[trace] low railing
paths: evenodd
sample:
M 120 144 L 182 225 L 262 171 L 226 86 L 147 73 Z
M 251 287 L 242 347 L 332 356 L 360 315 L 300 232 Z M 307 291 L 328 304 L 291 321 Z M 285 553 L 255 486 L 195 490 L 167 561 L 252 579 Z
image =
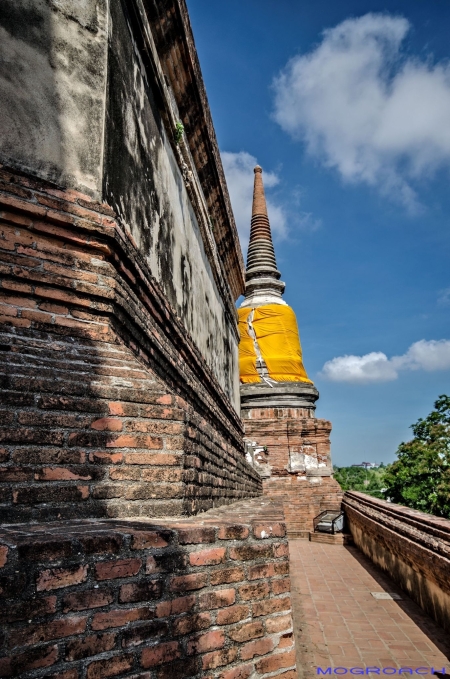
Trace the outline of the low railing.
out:
M 378 565 L 427 612 L 445 628 L 450 629 L 450 520 L 434 516 L 375 498 L 356 491 L 347 491 L 344 496 L 343 503 L 347 524 L 355 543 L 372 561 Z

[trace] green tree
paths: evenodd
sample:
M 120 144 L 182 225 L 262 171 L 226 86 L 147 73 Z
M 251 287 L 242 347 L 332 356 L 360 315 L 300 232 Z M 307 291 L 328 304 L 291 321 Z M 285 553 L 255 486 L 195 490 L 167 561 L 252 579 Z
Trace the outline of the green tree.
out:
M 383 499 L 384 479 L 384 470 L 378 469 L 366 469 L 359 467 L 338 467 L 334 466 L 334 477 L 338 482 L 343 490 L 355 490 Z
M 434 405 L 434 410 L 424 419 L 420 418 L 412 427 L 414 438 L 406 443 L 401 443 L 397 451 L 397 459 L 385 472 L 385 497 L 394 502 L 438 516 L 450 518 L 450 397 L 441 394 Z

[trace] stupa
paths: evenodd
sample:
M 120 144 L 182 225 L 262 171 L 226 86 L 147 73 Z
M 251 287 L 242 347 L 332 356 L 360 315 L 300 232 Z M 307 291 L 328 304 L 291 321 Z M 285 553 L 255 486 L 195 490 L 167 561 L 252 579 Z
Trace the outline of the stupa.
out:
M 249 454 L 263 478 L 264 493 L 284 500 L 288 532 L 293 537 L 308 537 L 313 530 L 313 519 L 324 509 L 339 509 L 342 495 L 338 483 L 333 479 L 330 446 L 331 422 L 315 418 L 315 406 L 320 394 L 307 374 L 304 366 L 297 322 L 294 311 L 282 298 L 285 288 L 277 266 L 264 190 L 261 167 L 254 168 L 254 186 L 250 238 L 247 259 L 245 298 L 238 310 L 241 341 L 239 347 L 241 408 Z

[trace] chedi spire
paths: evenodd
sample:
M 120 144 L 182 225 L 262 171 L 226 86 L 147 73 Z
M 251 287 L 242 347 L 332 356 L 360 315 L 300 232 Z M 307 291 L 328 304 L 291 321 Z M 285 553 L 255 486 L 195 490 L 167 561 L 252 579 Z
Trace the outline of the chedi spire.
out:
M 262 177 L 262 169 L 259 165 L 254 170 L 254 186 L 250 238 L 247 259 L 246 278 L 245 299 L 241 307 L 272 303 L 285 304 L 281 297 L 284 291 L 285 285 L 280 279 L 280 273 L 277 268 L 269 221 Z

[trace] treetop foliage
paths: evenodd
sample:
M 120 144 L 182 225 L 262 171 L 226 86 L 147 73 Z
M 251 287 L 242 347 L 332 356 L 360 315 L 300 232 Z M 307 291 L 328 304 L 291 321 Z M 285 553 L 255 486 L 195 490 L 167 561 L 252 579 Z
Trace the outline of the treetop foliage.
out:
M 406 443 L 401 443 L 397 452 L 398 459 L 387 468 L 384 479 L 386 487 L 385 496 L 394 502 L 438 516 L 450 518 L 450 396 L 440 395 L 434 405 L 434 410 L 424 419 L 420 418 L 412 427 L 414 438 Z

